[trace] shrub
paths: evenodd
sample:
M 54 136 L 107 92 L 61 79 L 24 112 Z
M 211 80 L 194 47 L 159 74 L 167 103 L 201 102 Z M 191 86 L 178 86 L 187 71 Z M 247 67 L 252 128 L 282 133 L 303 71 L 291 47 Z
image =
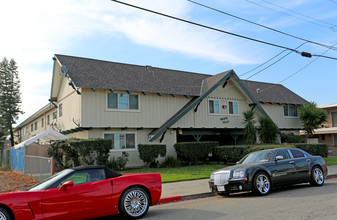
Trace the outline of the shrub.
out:
M 261 142 L 266 144 L 271 143 L 275 143 L 277 137 L 278 131 L 278 126 L 273 122 L 271 118 L 265 115 L 262 115 L 259 119 L 260 126 L 259 135 Z
M 209 153 L 212 153 L 215 146 L 218 146 L 218 142 L 180 142 L 182 143 L 177 143 L 174 145 L 178 158 L 189 163 L 189 164 L 192 162 L 196 164 L 198 162 L 196 161 L 204 160 L 208 157 Z
M 235 162 L 240 160 L 244 155 L 245 150 L 246 150 L 252 146 L 250 145 L 230 145 L 226 146 L 217 146 L 214 148 L 214 152 L 215 156 L 225 163 L 230 162 Z
M 291 134 L 282 134 L 281 137 L 281 142 L 284 143 L 304 143 L 304 138 L 302 136 Z
M 244 129 L 244 138 L 246 142 L 246 144 L 252 144 L 256 143 L 256 130 L 257 132 L 255 125 L 256 121 L 255 120 L 255 114 L 253 110 L 248 110 L 244 112 L 243 111 L 244 118 L 244 122 L 243 122 L 245 126 Z
M 158 167 L 159 163 L 157 159 L 158 159 L 159 156 L 164 157 L 166 154 L 166 145 L 162 144 L 139 144 L 138 147 L 139 156 L 141 160 L 143 160 L 146 165 L 150 167 Z
M 276 148 L 291 148 L 296 146 L 292 144 L 276 144 L 274 145 L 256 145 L 249 148 L 244 151 L 244 155 L 248 154 L 252 152 L 263 150 L 271 149 Z
M 63 140 L 54 142 L 49 146 L 47 150 L 48 154 L 54 158 L 57 165 L 66 168 L 82 165 L 101 164 L 106 164 L 109 156 L 109 152 L 112 143 L 111 140 L 99 139 L 76 139 L 72 138 L 72 139 Z
M 327 157 L 328 155 L 328 146 L 325 144 L 312 144 L 300 143 L 296 143 L 295 146 L 296 147 L 305 151 L 312 155 L 316 155 L 324 157 Z
M 175 156 L 167 156 L 161 165 L 161 167 L 166 168 L 176 167 L 180 167 L 182 165 L 180 160 L 179 159 L 174 157 Z
M 124 170 L 125 167 L 128 161 L 128 156 L 130 155 L 126 152 L 122 152 L 122 155 L 116 158 L 117 157 L 113 156 L 112 159 L 108 159 L 107 163 L 106 161 L 106 166 L 114 170 L 120 170 L 118 171 Z

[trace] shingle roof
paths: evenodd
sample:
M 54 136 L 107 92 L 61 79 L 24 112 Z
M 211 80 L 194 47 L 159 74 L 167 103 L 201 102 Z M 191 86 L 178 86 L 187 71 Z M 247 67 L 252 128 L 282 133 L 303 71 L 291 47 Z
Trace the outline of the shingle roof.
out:
M 193 96 L 200 96 L 206 92 L 211 86 L 227 73 L 226 72 L 215 75 L 211 75 L 166 69 L 148 66 L 144 66 L 112 62 L 92 59 L 61 55 L 55 55 L 62 65 L 68 66 L 68 73 L 71 79 L 77 87 L 88 88 L 122 90 L 126 90 L 138 92 L 147 92 Z M 255 99 L 260 102 L 284 103 L 293 104 L 303 104 L 308 102 L 282 85 L 252 81 L 241 81 Z
M 122 90 L 126 90 L 140 92 L 147 92 L 182 95 L 195 96 L 200 96 L 200 91 L 202 80 L 210 76 L 209 75 L 159 68 L 148 66 L 143 66 L 112 62 L 91 59 L 60 55 L 55 55 L 62 65 L 66 65 L 69 70 L 68 74 L 77 87 Z
M 241 80 L 241 81 L 256 100 L 260 102 L 282 103 L 293 104 L 305 104 L 307 101 L 293 92 L 287 88 L 280 84 L 276 84 L 260 82 L 252 81 Z

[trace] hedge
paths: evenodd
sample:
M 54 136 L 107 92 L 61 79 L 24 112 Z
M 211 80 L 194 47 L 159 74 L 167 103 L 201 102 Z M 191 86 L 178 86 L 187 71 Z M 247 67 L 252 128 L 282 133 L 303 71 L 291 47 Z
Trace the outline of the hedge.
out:
M 312 155 L 318 155 L 323 157 L 327 157 L 328 155 L 328 148 L 326 144 L 310 144 L 298 143 L 294 143 L 292 144 L 288 144 L 266 145 L 242 145 L 218 146 L 214 148 L 214 153 L 217 158 L 221 161 L 226 163 L 229 162 L 235 162 L 239 160 L 244 156 L 252 152 L 269 149 L 278 148 L 298 148 L 303 150 L 307 152 Z
M 151 167 L 155 167 L 159 165 L 158 158 L 159 156 L 163 157 L 166 156 L 166 145 L 162 144 L 139 144 L 138 147 L 139 156 L 141 160 L 143 160 L 146 165 Z
M 276 148 L 292 148 L 296 146 L 292 144 L 269 144 L 271 145 L 267 144 L 269 145 L 255 145 L 249 148 L 244 151 L 244 155 L 248 154 L 252 152 L 263 150 L 271 149 Z
M 199 161 L 204 160 L 208 157 L 209 153 L 213 152 L 215 146 L 218 146 L 218 142 L 179 142 L 181 143 L 176 143 L 174 146 L 178 158 L 189 163 L 189 164 L 192 162 L 196 164 Z
M 243 157 L 244 153 L 244 151 L 251 147 L 251 145 L 230 145 L 226 146 L 216 146 L 214 149 L 214 153 L 216 158 L 225 163 L 230 162 L 234 162 L 238 161 Z
M 49 155 L 53 157 L 57 165 L 66 168 L 83 165 L 88 165 L 99 164 L 103 165 L 107 163 L 112 142 L 111 140 L 103 139 L 82 139 L 73 138 L 65 140 L 57 141 L 53 143 L 49 146 L 47 151 Z
M 328 155 L 328 146 L 325 144 L 313 144 L 299 143 L 295 143 L 294 146 L 305 151 L 312 155 L 317 155 L 323 157 L 327 157 Z

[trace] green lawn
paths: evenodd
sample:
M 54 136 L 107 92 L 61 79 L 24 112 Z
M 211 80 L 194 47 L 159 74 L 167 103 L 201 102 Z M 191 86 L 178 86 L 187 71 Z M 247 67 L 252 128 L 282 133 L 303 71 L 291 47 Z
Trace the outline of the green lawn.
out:
M 208 165 L 200 165 L 188 166 L 172 168 L 148 168 L 136 169 L 126 170 L 121 172 L 122 174 L 139 173 L 160 173 L 162 178 L 162 182 L 164 183 L 181 181 L 201 179 L 205 178 L 209 178 L 210 173 L 214 171 L 222 168 L 227 166 L 229 165 L 217 164 L 212 164 Z M 328 166 L 331 165 L 337 165 L 337 157 L 327 157 L 329 158 L 324 158 L 325 161 Z
M 162 183 L 172 182 L 201 179 L 205 178 L 209 178 L 211 172 L 212 172 L 227 166 L 226 165 L 212 164 L 210 165 L 202 165 L 188 166 L 172 168 L 150 168 L 136 169 L 126 170 L 121 172 L 122 174 L 139 173 L 160 173 L 162 178 Z
M 337 165 L 337 157 L 328 157 L 323 159 L 325 160 L 325 161 L 328 166 L 331 165 Z

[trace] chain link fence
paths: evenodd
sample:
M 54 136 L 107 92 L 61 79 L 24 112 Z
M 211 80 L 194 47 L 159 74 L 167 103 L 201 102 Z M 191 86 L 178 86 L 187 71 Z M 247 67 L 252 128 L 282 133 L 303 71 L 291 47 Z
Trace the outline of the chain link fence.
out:
M 53 175 L 53 158 L 28 155 L 25 155 L 24 166 L 24 173 L 25 175 L 29 175 L 40 181 L 41 181 Z

